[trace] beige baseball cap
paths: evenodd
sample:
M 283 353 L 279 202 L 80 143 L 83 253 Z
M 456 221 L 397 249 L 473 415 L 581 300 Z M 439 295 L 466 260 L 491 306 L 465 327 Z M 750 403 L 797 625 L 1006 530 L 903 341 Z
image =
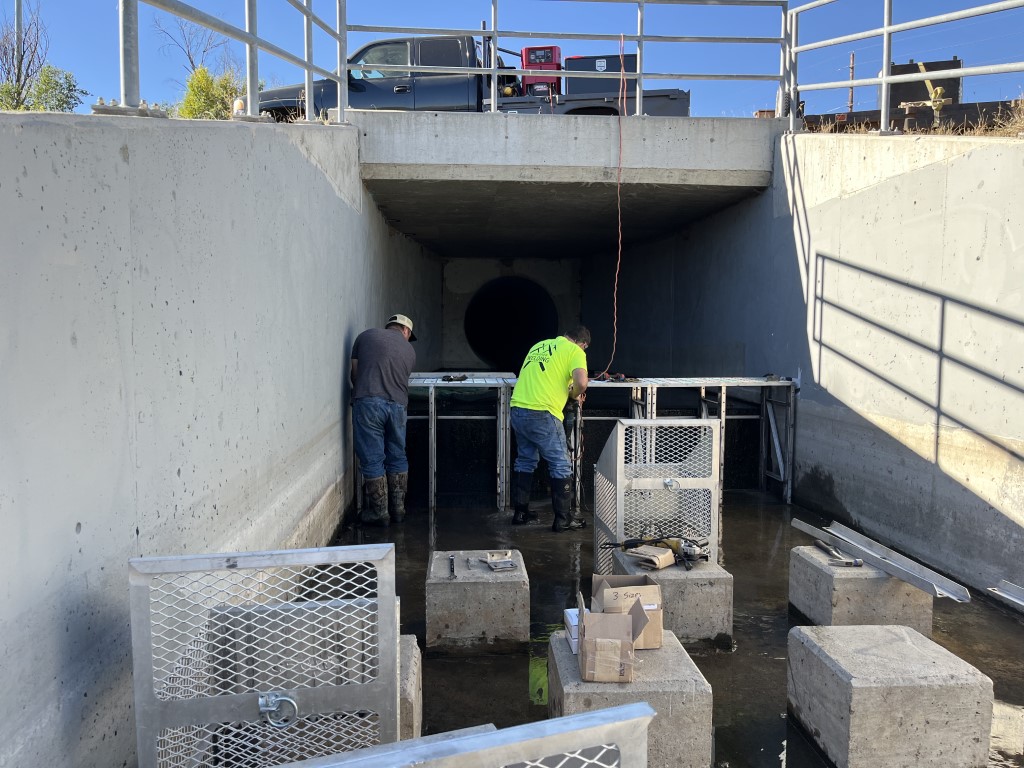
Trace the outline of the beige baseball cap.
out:
M 398 324 L 407 327 L 410 331 L 410 336 L 409 340 L 410 342 L 418 340 L 413 331 L 413 321 L 407 316 L 403 314 L 394 314 L 389 319 L 385 325 Z

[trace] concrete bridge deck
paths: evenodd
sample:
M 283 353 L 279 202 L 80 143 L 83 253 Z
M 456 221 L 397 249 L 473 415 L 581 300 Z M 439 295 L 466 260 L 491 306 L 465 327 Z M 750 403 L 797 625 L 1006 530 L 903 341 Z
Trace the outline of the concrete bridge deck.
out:
M 767 188 L 771 184 L 774 141 L 786 126 L 783 120 L 634 117 L 350 111 L 348 120 L 359 129 L 359 158 L 363 182 L 392 226 L 444 256 L 585 256 L 617 242 L 616 185 L 621 180 L 624 245 L 659 237 Z

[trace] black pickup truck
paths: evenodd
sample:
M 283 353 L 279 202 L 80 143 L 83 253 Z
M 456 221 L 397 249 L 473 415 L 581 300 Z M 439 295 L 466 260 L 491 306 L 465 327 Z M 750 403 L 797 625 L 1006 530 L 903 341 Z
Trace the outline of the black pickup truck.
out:
M 480 112 L 490 110 L 490 79 L 488 74 L 449 74 L 373 69 L 373 65 L 456 67 L 481 67 L 480 42 L 469 35 L 400 38 L 374 41 L 361 48 L 349 59 L 349 63 L 363 68 L 350 71 L 348 79 L 349 107 L 355 109 Z M 616 93 L 587 93 L 578 95 L 518 96 L 499 97 L 498 111 L 514 113 L 618 115 L 619 101 Z M 291 85 L 263 91 L 260 95 L 260 112 L 281 121 L 290 121 L 305 115 L 305 85 Z M 687 116 L 689 112 L 689 92 L 676 89 L 643 91 L 643 112 L 649 115 Z M 337 107 L 337 84 L 322 78 L 313 83 L 314 114 L 319 115 Z M 499 93 L 518 93 L 516 76 L 499 76 Z M 625 103 L 625 114 L 634 113 L 634 90 L 631 85 Z M 618 83 L 609 79 L 609 88 Z

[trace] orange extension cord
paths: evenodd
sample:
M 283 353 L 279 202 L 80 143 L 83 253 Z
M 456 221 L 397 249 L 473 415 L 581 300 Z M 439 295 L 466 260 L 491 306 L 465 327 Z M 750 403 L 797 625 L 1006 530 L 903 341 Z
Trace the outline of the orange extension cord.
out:
M 623 145 L 622 134 L 622 117 L 626 104 L 626 85 L 624 53 L 624 36 L 620 34 L 620 49 L 619 53 L 620 65 L 618 123 L 618 150 L 616 183 L 617 227 L 618 232 L 617 247 L 617 258 L 613 288 L 613 342 L 611 355 L 607 366 L 596 378 L 603 376 L 608 373 L 615 358 L 617 346 L 617 295 L 622 256 L 622 244 L 623 234 L 621 192 L 622 162 Z

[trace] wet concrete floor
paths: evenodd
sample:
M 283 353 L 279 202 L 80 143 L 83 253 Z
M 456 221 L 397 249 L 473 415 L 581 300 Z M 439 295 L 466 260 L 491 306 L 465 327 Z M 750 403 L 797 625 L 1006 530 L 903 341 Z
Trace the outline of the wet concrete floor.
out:
M 424 650 L 426 567 L 431 550 L 481 549 L 517 549 L 522 552 L 529 575 L 531 595 L 531 641 L 528 652 L 455 657 L 423 652 L 423 735 L 486 723 L 500 728 L 546 719 L 546 672 L 548 635 L 562 626 L 562 609 L 573 606 L 577 589 L 588 599 L 593 560 L 593 530 L 556 534 L 550 532 L 550 509 L 540 508 L 541 524 L 511 527 L 508 513 L 479 508 L 443 509 L 435 512 L 432 532 L 427 512 L 413 510 L 400 528 L 342 531 L 335 544 L 393 541 L 396 546 L 396 575 L 401 604 L 401 634 L 415 634 Z M 789 629 L 803 621 L 788 608 L 788 566 L 791 547 L 810 544 L 812 539 L 789 525 L 794 516 L 818 527 L 830 523 L 810 512 L 752 492 L 726 492 L 723 515 L 723 565 L 734 577 L 734 650 L 725 652 L 703 644 L 686 647 L 713 690 L 716 768 L 817 768 L 829 765 L 786 716 L 786 639 Z M 935 600 L 933 639 L 993 679 L 996 701 L 990 766 L 1024 766 L 1024 616 L 978 597 L 966 604 Z

